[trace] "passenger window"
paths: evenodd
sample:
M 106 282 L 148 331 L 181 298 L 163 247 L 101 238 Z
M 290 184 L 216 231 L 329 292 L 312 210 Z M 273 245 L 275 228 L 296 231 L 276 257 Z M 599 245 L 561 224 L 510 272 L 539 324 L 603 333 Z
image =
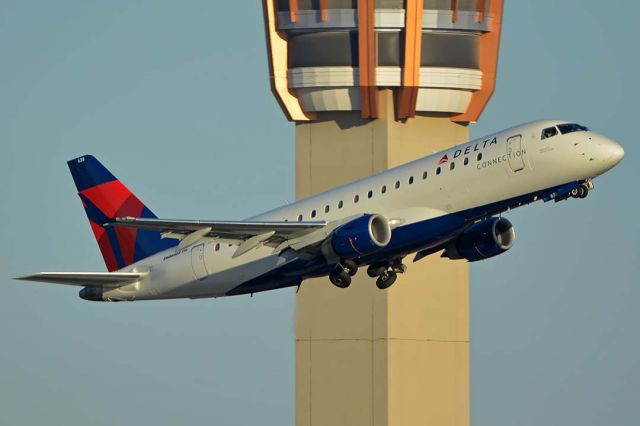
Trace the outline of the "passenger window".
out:
M 383 185 L 381 189 L 381 193 L 384 194 L 386 193 L 387 189 L 386 185 Z
M 311 218 L 315 218 L 316 216 L 316 210 L 313 210 L 311 213 Z
M 454 170 L 455 166 L 455 162 L 451 162 L 450 165 L 450 170 Z
M 412 184 L 414 180 L 413 176 L 411 176 L 410 178 L 409 176 L 408 183 L 411 184 Z
M 554 126 L 555 127 L 550 127 L 543 130 L 542 133 L 541 140 L 543 140 L 547 138 L 550 138 L 557 135 L 558 133 L 558 131 L 556 127 Z
M 395 186 L 396 189 L 399 189 L 400 185 L 400 181 L 396 181 Z
M 370 190 L 368 192 L 368 198 L 372 198 L 373 194 L 373 192 L 374 191 Z
M 354 203 L 358 203 L 359 201 L 359 195 L 355 195 L 354 199 Z
M 220 247 L 220 245 L 218 242 L 215 246 L 215 251 L 219 251 Z
M 343 202 L 341 199 L 338 204 L 338 208 L 341 209 L 343 206 Z
M 441 171 L 441 167 L 437 167 L 436 171 L 436 175 L 440 175 Z
M 477 157 L 477 161 L 481 161 L 483 156 L 482 157 L 482 153 L 478 153 Z
M 299 215 L 298 216 L 298 220 L 300 223 L 303 219 L 303 215 L 301 214 Z
M 469 161 L 468 157 L 465 157 L 464 162 L 465 167 L 467 164 L 468 166 Z
M 427 171 L 424 171 L 422 177 L 424 181 L 426 179 L 428 175 Z
M 327 205 L 325 207 L 325 213 L 329 213 L 330 209 L 330 207 L 331 206 Z

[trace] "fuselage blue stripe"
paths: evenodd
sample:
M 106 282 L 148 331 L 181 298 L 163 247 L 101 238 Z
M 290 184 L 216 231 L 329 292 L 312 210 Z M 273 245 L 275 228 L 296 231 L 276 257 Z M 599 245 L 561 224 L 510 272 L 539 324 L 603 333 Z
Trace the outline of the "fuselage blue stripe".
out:
M 570 183 L 497 202 L 488 204 L 426 220 L 398 227 L 393 230 L 391 240 L 385 248 L 372 255 L 356 259 L 359 264 L 368 264 L 376 261 L 399 257 L 422 250 L 435 249 L 442 249 L 468 227 L 475 222 L 538 200 L 548 200 L 555 194 L 563 195 L 579 185 L 579 181 Z M 273 270 L 261 276 L 246 282 L 232 289 L 227 295 L 245 294 L 298 285 L 303 279 L 326 275 L 335 267 L 324 262 L 304 260 L 300 259 Z M 296 271 L 304 271 L 304 274 L 296 275 Z

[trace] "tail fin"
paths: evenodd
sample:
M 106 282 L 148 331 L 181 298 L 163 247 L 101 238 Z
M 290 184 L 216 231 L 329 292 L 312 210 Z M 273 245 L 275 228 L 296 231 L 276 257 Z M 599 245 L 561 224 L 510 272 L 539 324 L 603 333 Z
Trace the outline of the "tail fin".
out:
M 93 232 L 99 246 L 106 265 L 109 271 L 115 271 L 161 251 L 176 245 L 178 241 L 171 239 L 161 239 L 161 232 L 119 227 L 107 227 L 103 225 L 117 217 L 129 216 L 140 218 L 157 218 L 151 211 L 95 158 L 89 154 L 69 161 L 68 165 L 89 220 Z

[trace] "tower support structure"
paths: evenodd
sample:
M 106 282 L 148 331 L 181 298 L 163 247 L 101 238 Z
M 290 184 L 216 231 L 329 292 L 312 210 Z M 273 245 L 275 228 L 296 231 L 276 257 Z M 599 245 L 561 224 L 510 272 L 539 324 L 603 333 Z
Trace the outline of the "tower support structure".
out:
M 503 0 L 263 0 L 271 89 L 288 120 L 295 122 L 296 197 L 302 198 L 402 164 L 469 140 L 468 124 L 477 121 L 493 93 L 496 81 L 503 5 Z M 296 299 L 296 422 L 297 426 L 326 425 L 469 425 L 469 273 L 467 263 L 442 259 L 435 254 L 416 263 L 404 259 L 409 268 L 389 290 L 379 290 L 364 271 L 357 275 L 348 289 L 334 288 L 327 279 L 305 280 Z
M 469 277 L 467 264 L 431 256 L 415 263 L 407 262 L 409 268 L 389 290 L 381 291 L 362 270 L 348 289 L 337 289 L 325 279 L 306 280 L 297 295 L 296 320 L 296 426 L 327 425 L 469 425 Z M 418 117 L 403 123 L 395 120 L 391 91 L 383 91 L 380 95 L 380 119 L 373 121 L 363 120 L 358 113 L 330 115 L 321 120 L 296 125 L 296 196 L 301 198 L 386 169 L 448 147 L 453 142 L 462 142 L 468 139 L 467 127 L 440 118 Z

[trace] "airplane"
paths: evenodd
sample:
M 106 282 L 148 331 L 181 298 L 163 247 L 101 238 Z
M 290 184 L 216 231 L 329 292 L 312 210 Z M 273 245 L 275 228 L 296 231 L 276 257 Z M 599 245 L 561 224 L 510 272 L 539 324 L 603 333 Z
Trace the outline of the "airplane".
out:
M 618 164 L 624 158 L 624 150 L 617 142 L 570 121 L 549 120 L 532 122 L 472 141 L 275 209 L 243 221 L 182 220 L 160 219 L 95 158 L 87 155 L 69 161 L 68 165 L 106 265 L 108 272 L 44 272 L 23 276 L 16 279 L 81 286 L 79 297 L 92 301 L 133 301 L 184 298 L 196 299 L 248 294 L 301 285 L 305 279 L 328 276 L 330 282 L 340 288 L 346 288 L 362 266 L 381 290 L 388 289 L 407 268 L 402 260 L 412 254 L 415 262 L 435 253 L 453 260 L 475 262 L 502 254 L 514 246 L 515 229 L 503 213 L 539 200 L 556 202 L 572 198 L 585 198 L 593 187 L 592 181 Z

